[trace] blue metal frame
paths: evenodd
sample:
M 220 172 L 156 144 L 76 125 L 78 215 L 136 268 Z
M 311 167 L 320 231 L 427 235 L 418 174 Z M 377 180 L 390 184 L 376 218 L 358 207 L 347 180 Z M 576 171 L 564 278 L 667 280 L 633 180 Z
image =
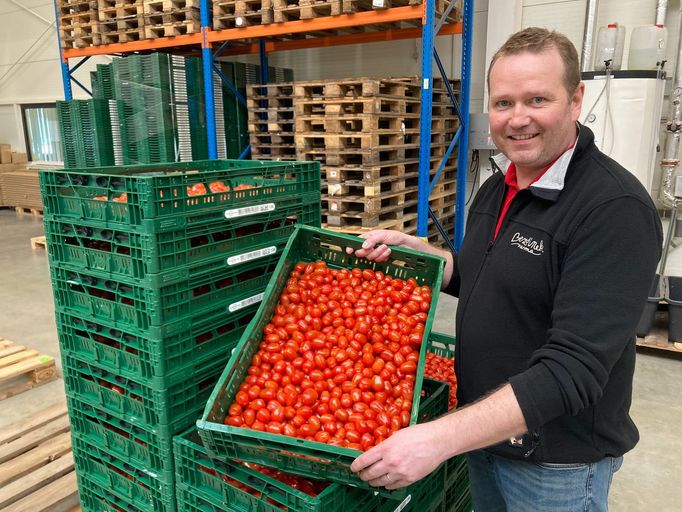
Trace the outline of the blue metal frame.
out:
M 460 250 L 464 231 L 464 214 L 466 187 L 466 170 L 468 166 L 468 133 L 470 76 L 473 9 L 473 0 L 464 0 L 462 44 L 462 71 L 460 101 L 458 105 L 442 64 L 434 45 L 435 38 L 454 5 L 453 1 L 439 20 L 435 19 L 435 1 L 427 1 L 425 19 L 422 32 L 422 71 L 420 119 L 420 139 L 417 226 L 417 236 L 424 238 L 428 233 L 428 223 L 429 217 L 452 250 Z M 433 63 L 434 59 L 446 85 L 447 92 L 454 106 L 460 125 L 447 150 L 432 180 L 430 176 L 431 166 L 431 136 L 433 77 Z M 445 232 L 439 221 L 429 207 L 429 197 L 456 144 L 458 148 L 458 174 L 456 194 L 454 243 Z
M 458 175 L 456 191 L 455 224 L 454 243 L 456 250 L 460 249 L 464 237 L 465 219 L 466 178 L 468 166 L 469 113 L 470 109 L 471 53 L 473 30 L 473 0 L 464 0 L 463 17 L 461 85 L 460 102 L 461 128 L 463 128 L 460 138 L 458 153 Z

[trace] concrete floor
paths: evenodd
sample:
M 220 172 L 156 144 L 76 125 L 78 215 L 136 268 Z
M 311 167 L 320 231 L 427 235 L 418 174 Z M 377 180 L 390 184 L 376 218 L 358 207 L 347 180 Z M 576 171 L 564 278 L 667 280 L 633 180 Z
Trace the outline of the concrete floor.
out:
M 682 357 L 672 357 L 660 352 L 642 351 L 638 353 L 632 414 L 640 430 L 641 440 L 635 449 L 626 456 L 624 465 L 614 478 L 610 500 L 611 510 L 618 512 L 640 512 L 644 511 L 671 512 L 682 510 L 682 486 L 678 483 L 677 472 L 682 458 Z M 61 371 L 47 256 L 44 249 L 31 250 L 29 239 L 43 234 L 42 218 L 18 216 L 11 210 L 0 210 L 0 336 L 39 351 L 56 357 L 60 375 Z M 0 402 L 0 428 L 64 399 L 63 381 L 60 379 Z M 456 299 L 441 294 L 434 330 L 453 334 Z

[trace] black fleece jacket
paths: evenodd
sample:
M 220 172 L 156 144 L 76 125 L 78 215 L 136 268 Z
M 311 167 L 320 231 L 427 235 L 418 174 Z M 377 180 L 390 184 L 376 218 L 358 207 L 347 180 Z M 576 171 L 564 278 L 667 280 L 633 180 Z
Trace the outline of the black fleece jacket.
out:
M 509 381 L 520 405 L 529 430 L 520 443 L 508 441 L 489 448 L 491 452 L 508 457 L 555 463 L 588 463 L 627 452 L 638 442 L 638 432 L 629 415 L 635 359 L 635 328 L 643 308 L 661 251 L 662 231 L 657 211 L 646 191 L 632 174 L 595 148 L 593 132 L 581 125 L 575 148 L 564 155 L 531 187 L 520 191 L 513 200 L 495 241 L 493 235 L 505 192 L 503 173 L 497 173 L 484 183 L 470 208 L 466 233 L 447 292 L 458 296 L 456 364 L 460 404 L 469 404 Z M 500 161 L 500 169 L 505 173 L 509 162 Z

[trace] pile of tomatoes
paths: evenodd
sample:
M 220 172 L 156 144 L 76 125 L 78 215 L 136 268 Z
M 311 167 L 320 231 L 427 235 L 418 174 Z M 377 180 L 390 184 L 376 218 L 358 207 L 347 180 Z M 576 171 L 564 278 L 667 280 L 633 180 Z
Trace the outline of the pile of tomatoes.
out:
M 449 401 L 448 410 L 455 408 L 457 404 L 457 380 L 454 369 L 454 359 L 448 358 L 429 352 L 426 359 L 424 376 L 450 384 L 449 385 Z
M 314 263 L 298 263 L 290 275 L 270 323 L 264 327 L 262 340 L 225 419 L 227 425 L 286 435 L 364 451 L 388 438 L 392 433 L 409 424 L 418 357 L 431 300 L 431 289 L 420 285 L 412 278 L 405 280 L 391 277 L 379 271 L 352 269 L 331 269 L 322 260 Z
M 209 182 L 209 187 L 210 193 L 217 193 L 228 192 L 232 190 L 237 191 L 256 188 L 252 185 L 246 184 L 241 184 L 237 185 L 232 189 L 222 181 Z M 201 183 L 198 183 L 187 187 L 187 196 L 196 196 L 205 195 L 208 193 L 205 184 Z

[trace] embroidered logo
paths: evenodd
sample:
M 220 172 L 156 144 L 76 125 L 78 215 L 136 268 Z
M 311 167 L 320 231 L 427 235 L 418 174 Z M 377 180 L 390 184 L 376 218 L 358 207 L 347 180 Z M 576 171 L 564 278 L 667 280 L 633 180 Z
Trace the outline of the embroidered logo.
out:
M 516 247 L 529 253 L 533 255 L 541 255 L 544 251 L 544 245 L 543 240 L 538 241 L 530 237 L 526 237 L 522 236 L 518 231 L 511 237 L 511 245 Z

